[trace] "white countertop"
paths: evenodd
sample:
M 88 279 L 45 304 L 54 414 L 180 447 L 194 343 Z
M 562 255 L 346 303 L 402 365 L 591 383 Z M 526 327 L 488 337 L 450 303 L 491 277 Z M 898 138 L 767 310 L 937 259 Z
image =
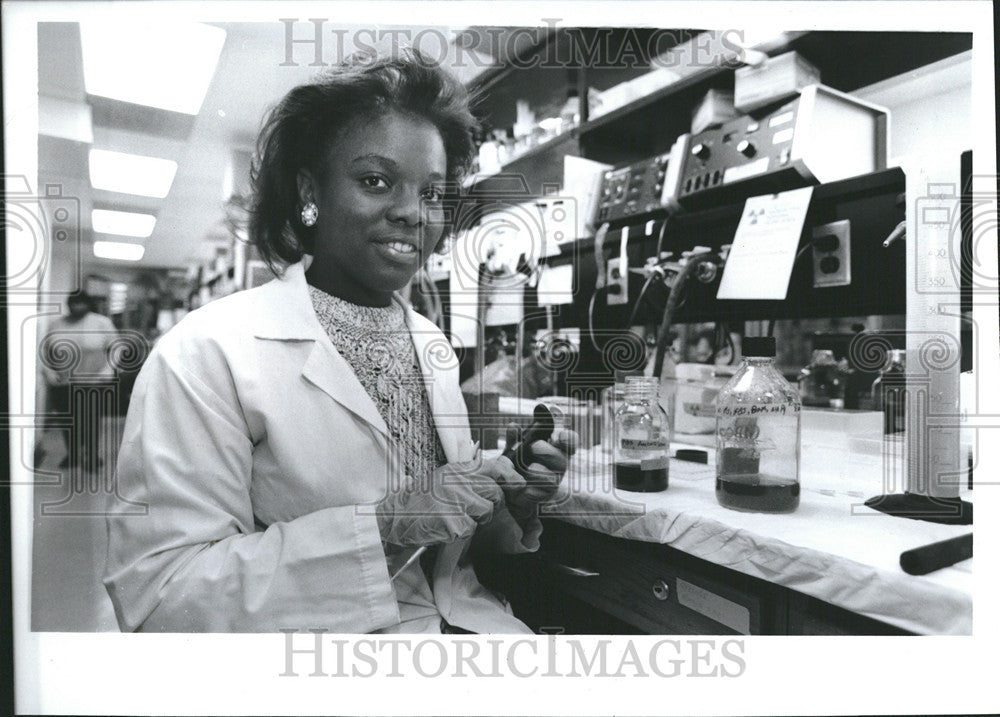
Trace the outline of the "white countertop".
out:
M 697 557 L 799 591 L 860 614 L 921 634 L 972 634 L 972 558 L 922 577 L 907 575 L 899 566 L 900 552 L 972 531 L 970 526 L 951 526 L 889 516 L 864 506 L 864 499 L 888 492 L 901 492 L 902 484 L 886 490 L 882 455 L 865 455 L 822 445 L 804 446 L 801 474 L 802 491 L 799 509 L 790 514 L 743 513 L 720 507 L 714 495 L 715 466 L 671 460 L 668 489 L 660 493 L 634 493 L 614 490 L 608 456 L 598 447 L 577 453 L 553 503 L 544 507 L 544 514 L 616 537 L 666 544 Z M 886 464 L 899 465 L 899 454 Z M 970 500 L 970 491 L 961 496 Z

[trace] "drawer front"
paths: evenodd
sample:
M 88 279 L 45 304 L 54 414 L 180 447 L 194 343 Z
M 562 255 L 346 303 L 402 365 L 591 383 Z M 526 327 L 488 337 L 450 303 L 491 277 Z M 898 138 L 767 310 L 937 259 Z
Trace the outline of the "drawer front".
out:
M 601 610 L 652 634 L 693 634 L 712 635 L 761 633 L 762 602 L 769 596 L 742 587 L 723 583 L 701 571 L 678 565 L 670 556 L 671 550 L 665 546 L 616 539 L 591 531 L 550 520 L 546 525 L 546 537 L 540 557 L 544 572 L 555 588 L 563 590 Z

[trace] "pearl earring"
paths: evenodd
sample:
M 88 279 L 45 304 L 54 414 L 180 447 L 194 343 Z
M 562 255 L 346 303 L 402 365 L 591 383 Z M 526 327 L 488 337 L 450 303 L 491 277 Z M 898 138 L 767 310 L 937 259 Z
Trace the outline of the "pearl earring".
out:
M 318 208 L 316 204 L 312 202 L 308 202 L 303 207 L 301 211 L 301 221 L 304 226 L 311 227 L 316 223 L 318 216 Z

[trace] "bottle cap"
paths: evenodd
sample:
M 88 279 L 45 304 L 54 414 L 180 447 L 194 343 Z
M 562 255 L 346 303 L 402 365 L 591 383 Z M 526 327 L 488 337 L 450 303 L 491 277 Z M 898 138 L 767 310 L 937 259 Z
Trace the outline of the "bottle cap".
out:
M 625 380 L 625 397 L 626 401 L 631 401 L 647 399 L 655 395 L 658 389 L 658 380 L 654 377 L 640 376 L 627 376 Z
M 891 349 L 888 354 L 886 365 L 890 365 L 893 363 L 900 363 L 905 364 L 905 360 L 906 354 L 905 350 L 897 349 Z
M 776 357 L 776 343 L 774 337 L 744 337 L 742 344 L 742 355 L 746 357 Z
M 615 370 L 615 384 L 622 384 L 626 383 L 628 378 L 636 376 L 642 377 L 644 375 L 642 371 L 638 369 L 632 370 L 619 370 Z

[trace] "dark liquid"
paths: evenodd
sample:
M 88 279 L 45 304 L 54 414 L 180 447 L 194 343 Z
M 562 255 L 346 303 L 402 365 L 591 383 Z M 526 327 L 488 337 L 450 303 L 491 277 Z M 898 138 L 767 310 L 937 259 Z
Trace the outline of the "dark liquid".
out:
M 764 475 L 731 475 L 718 477 L 716 481 L 716 496 L 722 506 L 740 511 L 778 513 L 792 512 L 798 507 L 800 496 L 800 485 L 793 480 Z
M 657 492 L 666 490 L 668 485 L 668 471 L 667 467 L 643 471 L 638 464 L 615 464 L 614 471 L 615 488 L 622 490 L 636 492 Z

